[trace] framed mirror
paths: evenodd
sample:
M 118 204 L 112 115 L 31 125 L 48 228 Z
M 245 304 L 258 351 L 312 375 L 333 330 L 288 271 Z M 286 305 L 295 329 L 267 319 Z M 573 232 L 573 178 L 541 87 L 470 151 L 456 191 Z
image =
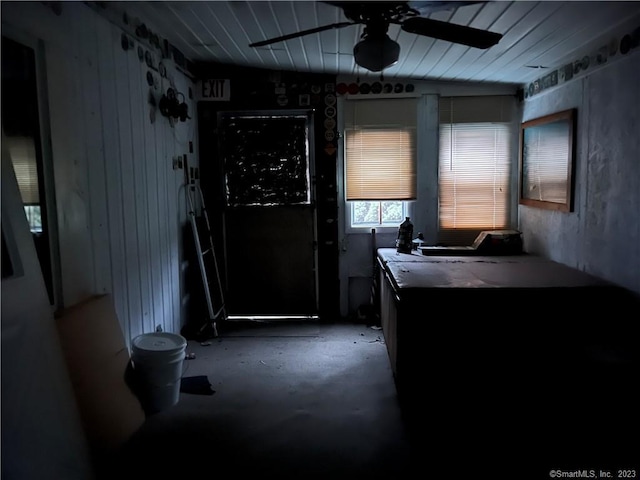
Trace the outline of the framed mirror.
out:
M 520 194 L 519 203 L 523 205 L 566 212 L 573 211 L 574 176 L 575 164 L 575 135 L 576 109 L 570 109 L 541 117 L 522 123 L 520 135 Z

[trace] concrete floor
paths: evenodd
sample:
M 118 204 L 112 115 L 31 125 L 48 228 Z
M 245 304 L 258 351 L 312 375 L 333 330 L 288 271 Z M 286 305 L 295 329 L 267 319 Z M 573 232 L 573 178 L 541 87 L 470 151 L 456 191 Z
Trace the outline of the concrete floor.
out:
M 187 352 L 195 354 L 196 359 L 184 361 L 184 377 L 206 375 L 215 392 L 212 396 L 181 393 L 178 405 L 150 416 L 143 428 L 133 439 L 123 457 L 124 467 L 132 478 L 161 478 L 177 465 L 181 479 L 234 475 L 259 475 L 263 478 L 408 478 L 411 464 L 411 447 L 401 415 L 382 332 L 363 325 L 322 325 L 314 323 L 286 328 L 277 325 L 223 333 L 206 347 L 195 341 L 188 341 Z
M 548 419 L 535 403 L 525 407 L 512 405 L 483 407 L 482 392 L 464 387 L 455 395 L 443 396 L 429 386 L 430 371 L 424 366 L 424 386 L 415 390 L 411 409 L 399 402 L 382 332 L 362 324 L 309 324 L 298 326 L 271 325 L 223 330 L 207 347 L 190 340 L 186 351 L 197 358 L 184 361 L 184 377 L 206 376 L 215 392 L 212 396 L 182 393 L 177 405 L 150 416 L 141 430 L 134 436 L 118 462 L 112 462 L 104 478 L 224 478 L 251 476 L 255 478 L 301 479 L 510 478 L 549 478 L 549 469 L 631 468 L 633 459 L 628 457 L 638 443 L 623 444 L 619 437 L 603 438 L 607 435 L 620 435 L 624 428 L 601 421 L 591 422 L 599 413 L 594 411 L 583 418 L 568 399 L 561 404 L 570 420 L 563 424 L 562 415 Z M 597 456 L 604 444 L 610 444 L 621 456 Z M 616 424 L 627 420 L 621 410 L 606 417 Z M 595 425 L 593 441 L 582 441 L 590 434 L 589 425 Z M 637 416 L 627 427 L 637 427 Z M 583 455 L 574 453 L 584 447 Z

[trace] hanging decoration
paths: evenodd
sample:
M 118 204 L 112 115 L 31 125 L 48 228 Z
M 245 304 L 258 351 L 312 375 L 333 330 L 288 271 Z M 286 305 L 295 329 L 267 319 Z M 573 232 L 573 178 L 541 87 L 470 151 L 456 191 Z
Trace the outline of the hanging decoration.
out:
M 191 118 L 188 114 L 188 106 L 184 100 L 184 95 L 172 88 L 168 88 L 166 93 L 161 98 L 159 104 L 159 108 L 162 115 L 169 118 L 178 118 L 183 122 Z M 178 95 L 182 96 L 182 103 L 178 99 Z

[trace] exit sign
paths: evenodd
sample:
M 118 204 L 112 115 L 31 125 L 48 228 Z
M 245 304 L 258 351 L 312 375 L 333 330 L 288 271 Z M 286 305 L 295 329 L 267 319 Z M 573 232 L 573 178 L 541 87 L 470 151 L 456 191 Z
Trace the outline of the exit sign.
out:
M 205 79 L 201 81 L 200 92 L 200 96 L 201 100 L 210 101 L 230 101 L 230 79 Z

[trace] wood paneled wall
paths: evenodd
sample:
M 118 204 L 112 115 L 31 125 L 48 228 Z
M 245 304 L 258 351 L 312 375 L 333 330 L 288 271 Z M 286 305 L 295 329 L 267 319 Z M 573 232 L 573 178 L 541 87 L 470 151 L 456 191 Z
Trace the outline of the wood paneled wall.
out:
M 24 38 L 42 42 L 46 68 L 37 75 L 45 75 L 49 111 L 51 152 L 57 209 L 62 291 L 59 307 L 69 307 L 94 294 L 111 293 L 127 343 L 137 335 L 155 330 L 159 324 L 164 331 L 179 332 L 185 317 L 187 296 L 181 287 L 183 270 L 182 233 L 187 216 L 183 169 L 173 169 L 173 157 L 187 154 L 191 166 L 197 166 L 197 136 L 195 104 L 188 96 L 193 83 L 168 60 L 162 60 L 167 66 L 167 78 L 163 78 L 138 58 L 138 46 L 152 50 L 134 38 L 133 49 L 124 50 L 121 43 L 122 29 L 80 2 L 61 2 L 61 12 L 56 12 L 39 2 L 9 2 L 2 5 L 2 33 L 20 41 Z M 171 85 L 183 94 L 193 120 L 173 121 L 161 115 L 157 105 L 162 94 Z M 146 83 L 149 70 L 158 82 L 157 88 Z M 153 52 L 156 63 L 162 59 L 158 49 Z M 155 108 L 150 101 L 150 95 L 155 99 Z M 194 146 L 189 154 L 189 142 Z

